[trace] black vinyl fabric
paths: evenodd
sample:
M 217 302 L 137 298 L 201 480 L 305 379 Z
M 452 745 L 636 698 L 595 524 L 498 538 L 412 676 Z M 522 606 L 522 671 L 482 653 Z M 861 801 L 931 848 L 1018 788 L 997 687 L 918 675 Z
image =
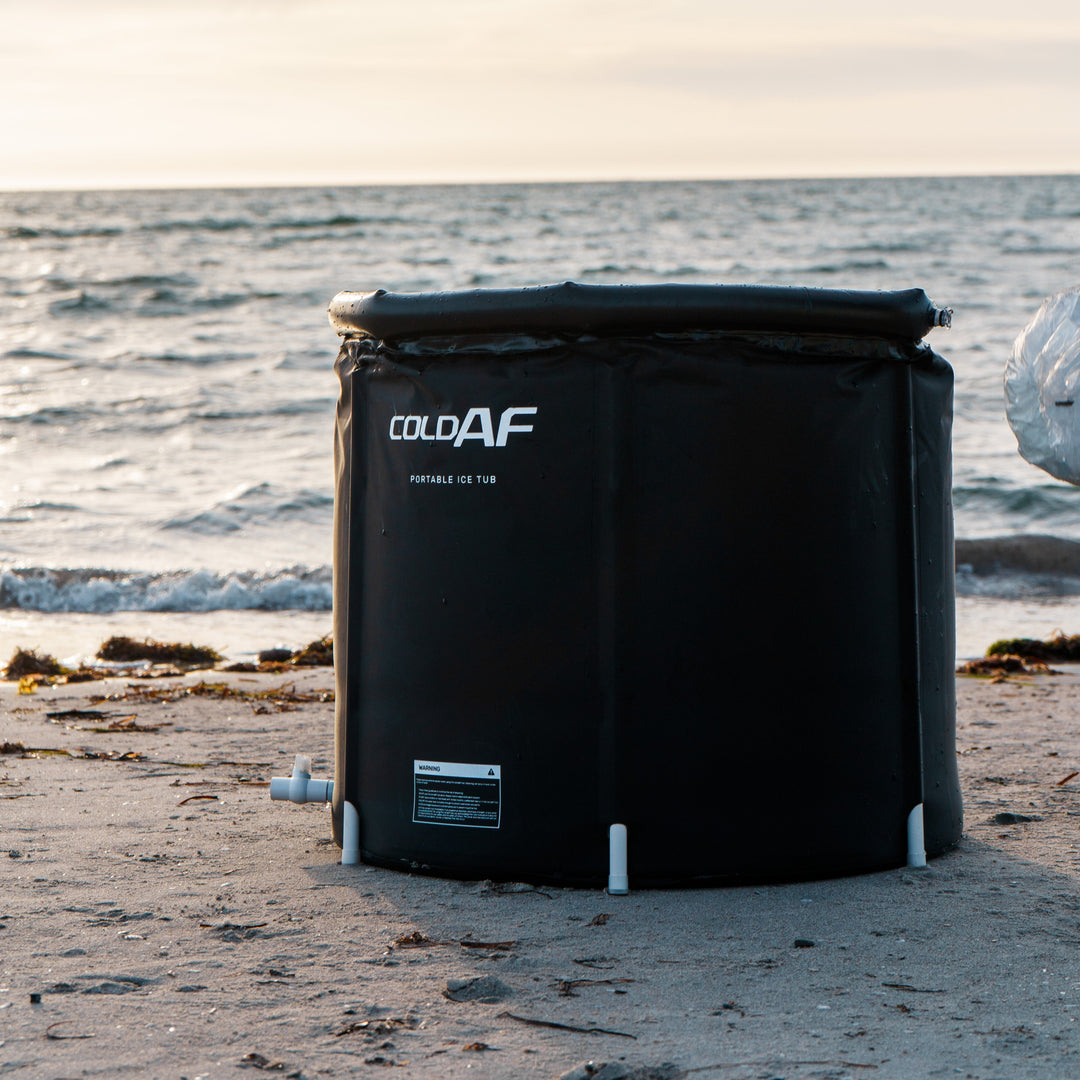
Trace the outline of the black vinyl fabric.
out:
M 952 369 L 913 334 L 852 334 L 821 324 L 814 333 L 661 332 L 401 334 L 392 342 L 357 332 L 344 341 L 337 364 L 342 390 L 337 420 L 334 615 L 337 692 L 334 830 L 340 841 L 341 801 L 357 805 L 365 861 L 452 875 L 598 885 L 607 880 L 607 826 L 627 824 L 631 886 L 794 879 L 887 868 L 906 862 L 906 814 L 924 800 L 927 853 L 939 854 L 959 841 L 962 817 L 955 758 L 953 542 L 951 504 Z M 496 768 L 499 780 L 430 780 L 418 764 Z

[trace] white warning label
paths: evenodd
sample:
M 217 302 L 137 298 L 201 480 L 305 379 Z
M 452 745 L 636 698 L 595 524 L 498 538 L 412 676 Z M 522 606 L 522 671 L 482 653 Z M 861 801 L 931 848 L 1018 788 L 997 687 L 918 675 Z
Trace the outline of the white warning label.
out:
M 497 765 L 414 760 L 414 783 L 413 822 L 418 823 L 480 828 L 499 828 L 501 812 L 501 767 Z

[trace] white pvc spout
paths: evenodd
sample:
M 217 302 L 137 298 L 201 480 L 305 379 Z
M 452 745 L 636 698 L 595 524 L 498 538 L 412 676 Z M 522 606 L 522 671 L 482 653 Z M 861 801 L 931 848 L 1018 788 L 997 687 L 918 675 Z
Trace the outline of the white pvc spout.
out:
M 629 891 L 627 868 L 627 827 L 623 824 L 612 824 L 609 828 L 609 875 L 607 891 L 610 895 L 626 895 Z
M 927 866 L 924 833 L 924 823 L 923 804 L 919 803 L 910 811 L 907 821 L 907 836 L 908 850 L 907 865 L 911 868 L 923 868 Z
M 298 753 L 295 757 L 293 773 L 290 777 L 272 777 L 270 783 L 270 798 L 276 801 L 289 801 L 299 804 L 312 802 L 323 803 L 331 801 L 333 796 L 333 781 L 312 779 L 310 773 L 311 762 L 309 756 Z
M 344 800 L 343 805 L 342 834 L 341 865 L 355 865 L 359 863 L 359 814 L 353 803 Z

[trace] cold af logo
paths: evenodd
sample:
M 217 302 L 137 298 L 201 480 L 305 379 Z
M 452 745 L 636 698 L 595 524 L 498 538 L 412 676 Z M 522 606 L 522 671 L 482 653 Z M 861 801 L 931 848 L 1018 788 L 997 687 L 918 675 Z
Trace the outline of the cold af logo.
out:
M 479 442 L 486 447 L 506 447 L 510 435 L 533 432 L 533 423 L 520 422 L 518 418 L 537 415 L 537 406 L 520 406 L 504 409 L 499 417 L 497 427 L 493 420 L 492 410 L 488 407 L 470 407 L 462 420 L 453 414 L 429 415 L 393 415 L 389 425 L 389 438 L 393 441 L 451 442 L 456 449 L 468 442 Z

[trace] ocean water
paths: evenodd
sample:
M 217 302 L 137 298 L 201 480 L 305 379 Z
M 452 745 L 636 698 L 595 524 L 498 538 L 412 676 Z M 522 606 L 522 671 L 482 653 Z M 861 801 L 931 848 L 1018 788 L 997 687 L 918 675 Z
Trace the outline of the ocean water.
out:
M 298 645 L 330 630 L 333 412 L 338 388 L 331 368 L 338 344 L 324 314 L 329 298 L 341 289 L 410 291 L 526 285 L 569 280 L 598 283 L 725 282 L 872 289 L 923 288 L 936 303 L 955 309 L 953 328 L 932 330 L 928 340 L 956 369 L 954 475 L 958 557 L 958 653 L 973 656 L 1002 635 L 1080 632 L 1080 492 L 1022 461 L 1005 419 L 1001 379 L 1012 341 L 1046 296 L 1075 284 L 1080 273 L 1080 176 L 380 187 L 124 192 L 0 193 L 0 662 L 18 645 L 42 647 L 61 656 L 87 655 L 110 632 L 193 639 L 239 658 L 274 644 Z

